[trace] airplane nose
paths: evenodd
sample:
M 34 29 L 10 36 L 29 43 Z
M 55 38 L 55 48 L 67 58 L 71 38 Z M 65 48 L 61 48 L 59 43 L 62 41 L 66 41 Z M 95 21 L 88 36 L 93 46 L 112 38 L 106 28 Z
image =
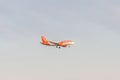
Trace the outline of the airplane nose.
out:
M 74 42 L 71 43 L 74 44 Z

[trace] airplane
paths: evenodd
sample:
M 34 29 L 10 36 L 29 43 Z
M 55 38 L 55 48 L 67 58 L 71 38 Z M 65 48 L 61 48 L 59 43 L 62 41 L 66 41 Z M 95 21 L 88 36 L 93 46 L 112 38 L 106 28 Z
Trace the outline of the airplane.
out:
M 66 40 L 58 42 L 49 41 L 43 36 L 41 36 L 41 41 L 43 42 L 39 42 L 42 44 L 48 46 L 56 46 L 56 48 L 66 47 L 68 47 L 66 46 L 71 47 L 69 46 L 74 44 L 74 42 L 70 40 Z

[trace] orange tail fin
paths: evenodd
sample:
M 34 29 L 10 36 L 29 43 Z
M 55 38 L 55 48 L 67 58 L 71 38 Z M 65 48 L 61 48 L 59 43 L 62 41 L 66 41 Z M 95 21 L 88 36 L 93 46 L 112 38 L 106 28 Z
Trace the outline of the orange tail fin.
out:
M 48 40 L 43 36 L 41 36 L 42 43 L 46 45 L 49 45 Z

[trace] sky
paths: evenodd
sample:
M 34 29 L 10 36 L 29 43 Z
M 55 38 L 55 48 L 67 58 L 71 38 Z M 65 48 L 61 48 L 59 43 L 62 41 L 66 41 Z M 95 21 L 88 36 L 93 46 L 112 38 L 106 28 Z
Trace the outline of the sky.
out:
M 0 0 L 0 80 L 120 80 L 120 0 Z M 44 46 L 40 44 L 40 40 L 41 35 L 45 35 L 47 39 L 53 41 L 59 41 L 69 39 L 74 40 L 75 44 L 69 48 L 64 48 L 58 49 L 54 47 L 50 47 Z

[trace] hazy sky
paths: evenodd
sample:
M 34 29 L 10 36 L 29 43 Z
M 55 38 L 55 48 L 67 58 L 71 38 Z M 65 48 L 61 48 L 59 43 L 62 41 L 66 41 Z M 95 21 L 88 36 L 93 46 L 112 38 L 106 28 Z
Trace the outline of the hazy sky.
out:
M 120 0 L 0 0 L 0 80 L 120 80 Z M 47 47 L 40 44 L 40 35 L 45 35 L 49 40 L 56 41 L 68 39 L 73 40 L 76 44 L 69 48 L 56 49 L 55 47 Z

